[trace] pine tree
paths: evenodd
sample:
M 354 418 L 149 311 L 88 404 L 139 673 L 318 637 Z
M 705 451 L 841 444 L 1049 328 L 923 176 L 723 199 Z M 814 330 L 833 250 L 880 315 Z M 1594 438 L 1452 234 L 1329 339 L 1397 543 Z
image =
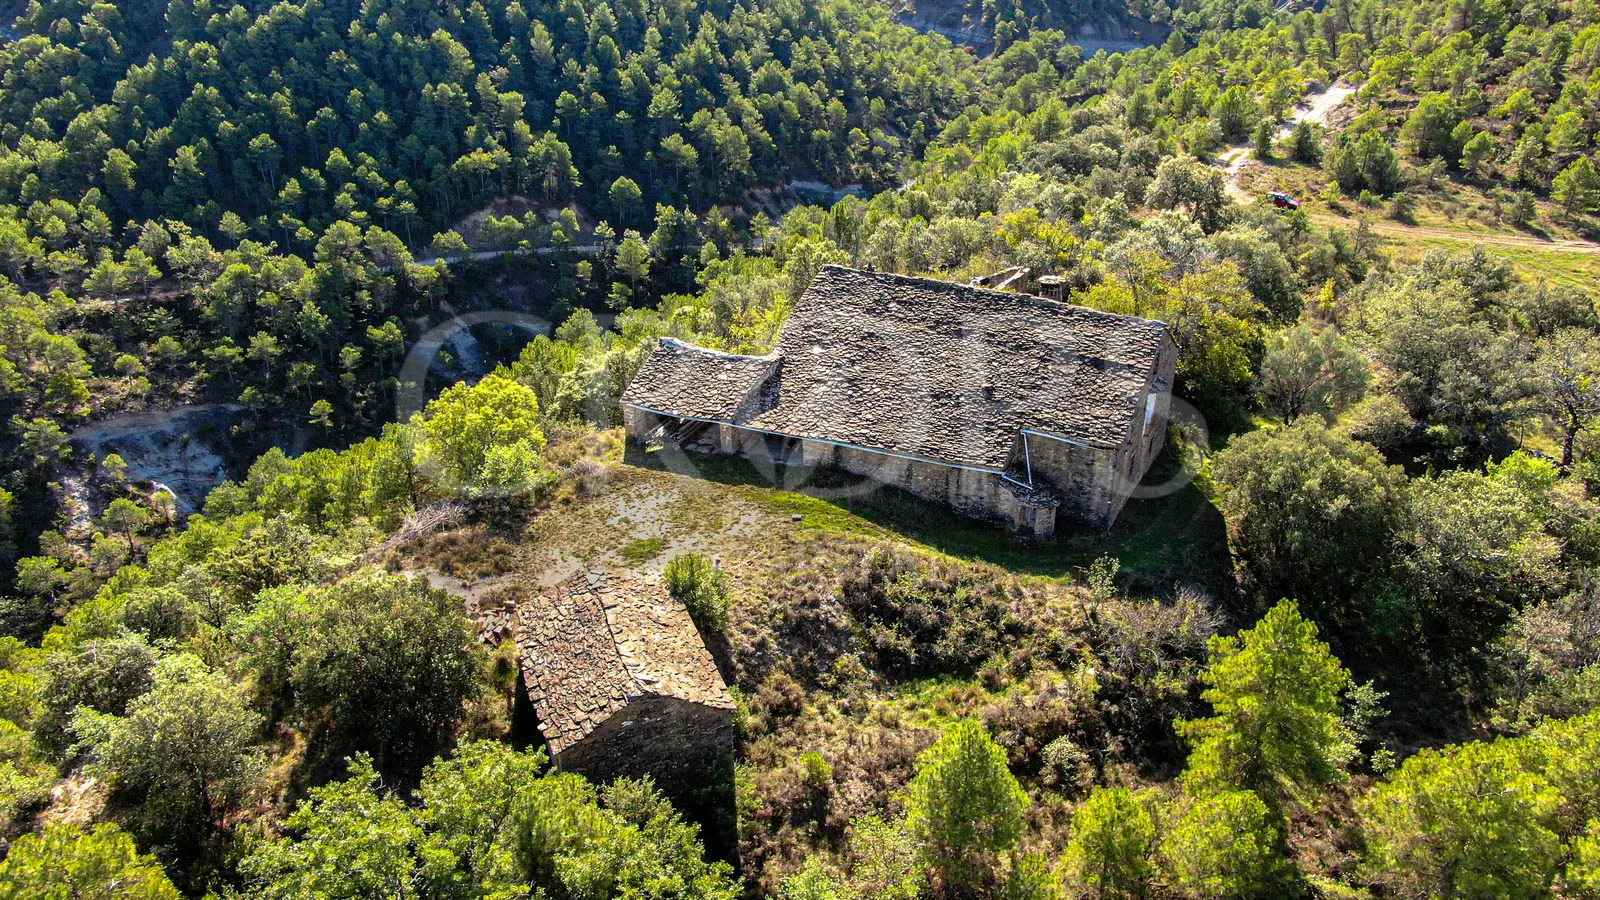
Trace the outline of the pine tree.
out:
M 1340 703 L 1351 678 L 1292 600 L 1280 602 L 1256 626 L 1233 637 L 1213 637 L 1209 646 L 1210 664 L 1201 677 L 1206 689 L 1201 696 L 1213 706 L 1213 717 L 1178 722 L 1178 731 L 1194 745 L 1183 781 L 1198 796 L 1233 790 L 1252 790 L 1281 811 L 1286 801 L 1313 801 L 1320 788 L 1338 779 L 1353 750 L 1339 720 Z
M 1600 212 L 1600 173 L 1591 159 L 1585 156 L 1578 158 L 1559 174 L 1553 182 L 1553 197 L 1572 213 L 1589 213 Z
M 1283 887 L 1289 871 L 1280 851 L 1282 835 L 1270 808 L 1250 791 L 1228 791 L 1191 803 L 1165 834 L 1161 849 L 1170 881 L 1186 896 L 1197 898 L 1234 898 L 1284 896 Z
M 947 888 L 958 891 L 975 889 L 992 879 L 999 856 L 1015 847 L 1023 829 L 1023 815 L 1029 800 L 1007 767 L 1005 754 L 978 722 L 967 720 L 951 725 L 938 741 L 918 759 L 917 773 L 909 785 L 906 805 L 908 826 L 921 845 L 928 864 L 941 876 Z
M 1087 897 L 1137 897 L 1149 895 L 1155 878 L 1155 851 L 1158 840 L 1157 824 L 1151 813 L 1149 801 L 1124 788 L 1097 788 L 1073 816 L 1071 834 L 1063 859 L 1064 875 L 1069 883 Z
M 1269 119 L 1263 119 L 1254 128 L 1251 139 L 1253 151 L 1257 159 L 1265 162 L 1273 159 L 1274 141 L 1277 131 L 1275 123 Z

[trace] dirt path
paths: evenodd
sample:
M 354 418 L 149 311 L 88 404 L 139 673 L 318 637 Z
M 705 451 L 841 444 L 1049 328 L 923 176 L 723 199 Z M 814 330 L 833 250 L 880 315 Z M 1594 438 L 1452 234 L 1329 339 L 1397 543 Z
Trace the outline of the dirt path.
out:
M 568 253 L 586 256 L 597 256 L 604 252 L 605 248 L 597 243 L 587 245 L 575 245 L 562 248 L 545 247 L 528 249 L 518 248 L 476 251 L 471 254 L 472 261 L 486 261 L 505 256 L 534 256 L 546 258 L 561 254 Z M 420 266 L 431 266 L 437 263 L 439 257 L 433 256 L 414 258 L 413 263 Z
M 1427 238 L 1531 249 L 1543 252 L 1587 254 L 1600 253 L 1600 244 L 1581 240 L 1549 240 L 1532 236 L 1502 233 L 1487 233 L 1429 226 L 1412 226 L 1394 222 L 1368 219 L 1368 228 L 1375 233 L 1418 238 Z M 1353 227 L 1359 220 L 1323 213 L 1312 213 L 1309 218 L 1319 222 Z
M 1296 126 L 1302 122 L 1324 125 L 1329 115 L 1356 91 L 1354 87 L 1340 82 L 1317 94 L 1308 96 L 1305 101 L 1295 107 L 1287 121 L 1280 126 L 1274 141 L 1281 141 L 1290 135 Z M 1214 164 L 1224 169 L 1227 177 L 1226 192 L 1238 202 L 1250 202 L 1254 199 L 1238 185 L 1238 181 L 1244 166 L 1254 158 L 1252 150 L 1247 144 L 1231 147 L 1215 160 Z
M 1396 236 L 1439 239 L 1536 250 L 1543 252 L 1589 254 L 1600 253 L 1600 244 L 1583 240 L 1550 240 L 1524 235 L 1501 233 L 1487 233 L 1429 226 L 1412 225 L 1368 219 L 1368 227 L 1375 233 Z M 1340 83 L 1309 97 L 1292 112 L 1287 122 L 1279 128 L 1277 139 L 1282 141 L 1302 121 L 1325 125 L 1330 114 L 1356 92 L 1354 87 Z M 1254 203 L 1257 197 L 1239 186 L 1244 167 L 1254 158 L 1251 148 L 1246 145 L 1230 147 L 1213 162 L 1227 173 L 1226 192 L 1237 202 L 1243 204 Z M 1309 218 L 1327 224 L 1354 226 L 1357 220 L 1325 213 L 1311 213 Z
M 1298 105 L 1292 113 L 1288 123 L 1280 129 L 1280 136 L 1287 136 L 1299 122 L 1306 121 L 1315 124 L 1325 124 L 1330 113 L 1357 91 L 1355 87 L 1342 83 L 1336 83 L 1322 92 L 1308 97 L 1306 102 Z

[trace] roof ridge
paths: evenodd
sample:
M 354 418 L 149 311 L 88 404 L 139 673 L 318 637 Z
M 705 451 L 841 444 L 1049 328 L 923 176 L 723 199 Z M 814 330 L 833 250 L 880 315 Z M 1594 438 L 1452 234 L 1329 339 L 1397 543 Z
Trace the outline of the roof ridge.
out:
M 611 580 L 616 573 L 598 569 L 584 569 L 572 578 L 582 576 L 589 592 L 599 604 L 600 615 L 610 637 L 610 644 L 630 684 L 642 695 L 647 692 L 638 677 L 635 667 L 622 653 L 620 636 L 609 612 L 606 595 L 608 590 L 612 590 Z
M 658 340 L 658 346 L 700 353 L 709 356 L 742 361 L 769 361 L 780 357 L 775 351 L 764 354 L 739 354 L 708 347 L 673 336 L 661 336 Z
M 1152 325 L 1170 332 L 1170 325 L 1162 320 L 1111 312 L 1029 293 L 997 290 L 933 277 L 869 271 L 833 263 L 823 265 L 818 274 L 831 270 L 840 273 L 888 282 L 896 282 L 941 289 L 954 293 L 964 292 L 981 296 L 1026 302 L 1063 311 L 1077 311 L 1108 319 Z

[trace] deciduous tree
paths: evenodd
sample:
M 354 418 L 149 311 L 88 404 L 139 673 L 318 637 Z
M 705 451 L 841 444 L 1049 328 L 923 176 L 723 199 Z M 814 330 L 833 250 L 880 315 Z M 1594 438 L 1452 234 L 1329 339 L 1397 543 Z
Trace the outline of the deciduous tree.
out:
M 1370 378 L 1370 368 L 1362 355 L 1330 327 L 1318 332 L 1307 326 L 1301 325 L 1270 335 L 1260 370 L 1260 389 L 1270 408 L 1279 413 L 1288 425 L 1304 413 L 1330 413 L 1360 399 Z
M 1362 593 L 1385 569 L 1392 541 L 1404 511 L 1405 474 L 1386 463 L 1371 445 L 1345 438 L 1314 419 L 1303 418 L 1290 427 L 1239 435 L 1214 463 L 1214 476 L 1220 492 L 1219 505 L 1227 520 L 1229 540 L 1246 584 L 1261 596 L 1299 598 L 1324 625 L 1351 626 L 1362 614 Z
M 1158 165 L 1154 178 L 1144 202 L 1153 209 L 1185 209 L 1193 220 L 1209 233 L 1225 227 L 1230 217 L 1232 205 L 1225 193 L 1225 179 L 1221 172 L 1195 160 L 1182 157 L 1168 157 Z
M 101 824 L 90 830 L 74 825 L 51 823 L 40 831 L 20 836 L 10 847 L 6 859 L 0 863 L 0 899 L 9 900 L 109 900 L 114 897 L 139 898 L 143 900 L 178 900 L 182 896 L 153 857 L 139 852 L 131 837 L 112 824 Z
M 1541 346 L 1535 367 L 1548 392 L 1544 395 L 1549 409 L 1556 417 L 1563 436 L 1560 467 L 1570 469 L 1574 461 L 1574 447 L 1577 435 L 1588 427 L 1600 410 L 1600 338 L 1591 330 L 1573 328 L 1562 330 Z
M 143 637 L 130 635 L 89 640 L 76 647 L 56 650 L 47 657 L 42 667 L 43 681 L 40 688 L 37 711 L 32 726 L 34 746 L 41 752 L 55 759 L 63 759 L 74 738 L 69 726 L 75 713 L 82 707 L 113 716 L 125 715 L 129 702 L 151 689 L 156 653 Z
M 536 454 L 545 444 L 537 396 L 530 389 L 505 375 L 491 374 L 475 385 L 459 384 L 448 389 L 427 406 L 424 426 L 429 440 L 428 449 L 441 462 L 446 478 L 459 486 L 470 487 L 486 475 L 486 466 L 497 448 L 509 448 L 523 454 Z
M 133 805 L 137 827 L 150 839 L 193 847 L 203 842 L 254 785 L 263 759 L 255 743 L 262 718 L 250 708 L 241 689 L 192 655 L 174 654 L 156 662 L 152 689 L 127 703 L 125 715 L 113 716 L 80 707 L 71 727 L 86 740 L 96 758 L 92 770 L 107 777 L 116 795 Z
M 443 593 L 413 579 L 368 572 L 304 595 L 288 592 L 264 598 L 241 631 L 253 647 L 282 661 L 294 705 L 307 725 L 327 728 L 341 746 L 375 753 L 380 765 L 416 765 L 441 746 L 462 714 L 462 704 L 472 690 L 481 652 L 459 605 Z

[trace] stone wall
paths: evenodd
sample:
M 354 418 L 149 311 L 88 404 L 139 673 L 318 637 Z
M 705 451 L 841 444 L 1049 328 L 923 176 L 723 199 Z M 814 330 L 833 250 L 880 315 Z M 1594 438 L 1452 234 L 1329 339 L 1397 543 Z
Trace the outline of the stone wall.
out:
M 1106 526 L 1112 521 L 1126 495 L 1119 496 L 1119 487 L 1125 479 L 1117 470 L 1118 457 L 1112 450 L 1081 446 L 1035 434 L 1029 434 L 1027 454 L 1035 481 L 1046 481 L 1054 486 L 1063 498 L 1059 513 L 1063 519 L 1098 527 Z
M 647 435 L 664 421 L 662 417 L 631 406 L 622 406 L 625 431 L 628 437 L 641 443 L 645 441 Z
M 1037 509 L 1020 503 L 999 474 L 892 456 L 810 440 L 796 439 L 789 441 L 799 449 L 799 458 L 787 461 L 814 467 L 832 466 L 901 489 L 929 501 L 949 507 L 965 515 L 1002 524 L 1013 529 L 1040 536 L 1053 535 L 1057 516 L 1054 509 Z M 741 455 L 759 461 L 769 461 L 773 455 L 769 443 L 780 438 L 726 424 L 714 426 L 720 452 Z M 624 406 L 625 431 L 631 439 L 641 442 L 662 423 L 673 420 L 632 407 Z
M 1035 438 L 1031 440 L 1035 475 L 1043 475 L 1064 494 L 1061 509 L 1039 508 L 1020 502 L 1001 474 L 893 456 L 811 440 L 789 439 L 789 443 L 798 448 L 798 458 L 787 461 L 813 467 L 833 467 L 898 488 L 966 515 L 1040 537 L 1053 536 L 1058 518 L 1098 525 L 1105 524 L 1118 481 L 1108 467 L 1113 464 L 1111 452 L 1078 449 L 1062 443 Z M 782 439 L 730 425 L 715 425 L 719 450 L 764 462 L 773 459 L 771 444 Z M 625 405 L 624 417 L 627 436 L 639 442 L 664 422 L 675 421 Z
M 703 784 L 713 773 L 712 760 L 733 748 L 735 737 L 732 710 L 656 695 L 647 695 L 634 700 L 596 727 L 589 735 L 555 756 L 554 762 L 558 769 L 575 772 L 600 783 L 620 777 L 650 777 L 669 794 Z
M 897 457 L 813 441 L 801 441 L 805 463 L 810 466 L 832 466 L 906 491 L 928 501 L 947 506 L 965 515 L 1004 524 L 1012 528 L 1048 537 L 1054 531 L 1054 514 L 1036 517 L 1034 509 L 1020 504 L 999 474 Z

